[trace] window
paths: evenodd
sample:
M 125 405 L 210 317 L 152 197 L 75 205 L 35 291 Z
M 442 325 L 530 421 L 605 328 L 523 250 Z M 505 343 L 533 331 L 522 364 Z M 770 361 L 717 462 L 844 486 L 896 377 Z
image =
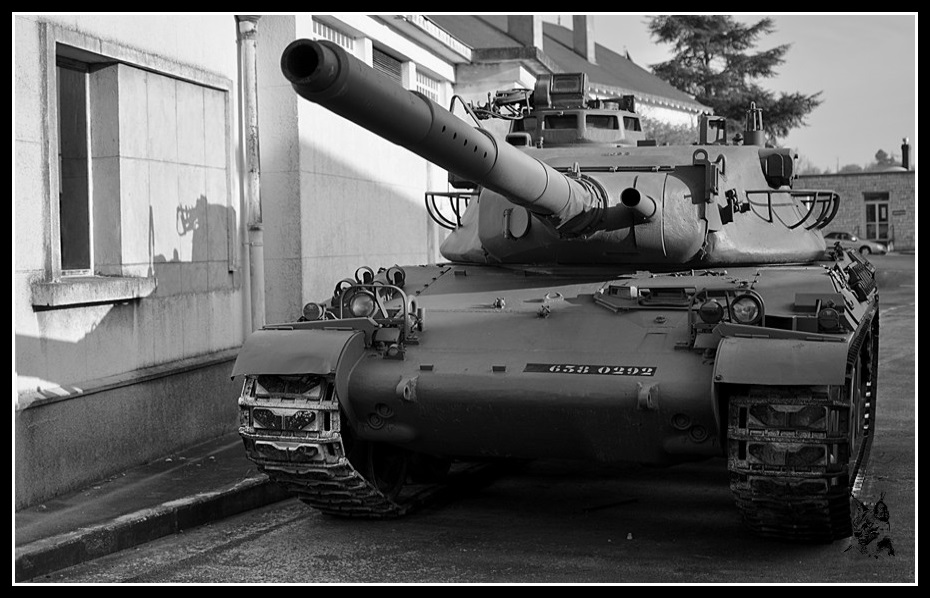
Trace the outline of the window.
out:
M 546 129 L 577 129 L 577 114 L 569 114 L 567 115 L 546 115 L 544 121 Z
M 629 117 L 624 117 L 624 129 L 632 131 L 641 131 L 641 124 L 639 118 Z
M 59 56 L 56 67 L 58 98 L 58 147 L 59 187 L 58 191 L 60 234 L 60 250 L 62 275 L 91 275 L 93 268 L 93 254 L 91 220 L 90 137 L 88 95 L 88 65 Z
M 49 232 L 43 244 L 45 276 L 30 285 L 32 305 L 35 310 L 120 301 L 152 295 L 158 270 L 173 262 L 198 275 L 187 277 L 191 285 L 159 285 L 159 293 L 195 291 L 234 284 L 227 273 L 237 269 L 236 212 L 231 191 L 234 183 L 230 106 L 231 80 L 192 67 L 176 65 L 159 57 L 110 43 L 107 56 L 100 55 L 101 40 L 49 24 L 41 68 L 47 79 L 37 109 L 48 126 L 41 137 L 49 156 L 35 166 L 44 178 L 41 212 Z
M 373 67 L 378 71 L 386 75 L 393 80 L 400 84 L 402 83 L 401 65 L 401 61 L 376 48 L 373 48 Z
M 512 122 L 512 131 L 515 132 L 525 132 L 523 131 L 535 132 L 537 127 L 537 117 L 533 116 L 529 116 L 522 119 L 517 119 Z
M 615 130 L 619 128 L 617 117 L 613 115 L 586 115 L 586 125 L 588 128 L 607 129 Z
M 885 241 L 890 240 L 889 219 L 889 194 L 886 192 L 868 192 L 864 194 L 866 214 L 866 232 L 865 236 L 867 239 Z

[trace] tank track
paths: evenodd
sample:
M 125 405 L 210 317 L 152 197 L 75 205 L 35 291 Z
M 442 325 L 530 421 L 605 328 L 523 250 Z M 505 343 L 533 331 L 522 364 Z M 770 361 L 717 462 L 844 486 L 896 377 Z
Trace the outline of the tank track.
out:
M 848 537 L 852 534 L 850 499 L 857 487 L 856 480 L 866 466 L 873 437 L 877 391 L 877 315 L 866 323 L 850 348 L 845 386 L 744 386 L 730 397 L 728 415 L 728 461 L 731 489 L 745 525 L 759 535 L 798 542 L 824 543 Z
M 311 376 L 246 376 L 240 400 L 240 432 L 248 457 L 271 479 L 296 496 L 303 502 L 326 514 L 343 517 L 381 519 L 400 517 L 443 497 L 452 484 L 424 484 L 410 485 L 401 493 L 399 485 L 388 487 L 376 480 L 366 465 L 364 451 L 352 451 L 357 444 L 350 434 L 343 434 L 345 424 L 340 415 L 340 407 L 330 380 Z M 484 474 L 488 468 L 480 464 L 467 465 L 457 473 L 459 478 L 474 478 Z

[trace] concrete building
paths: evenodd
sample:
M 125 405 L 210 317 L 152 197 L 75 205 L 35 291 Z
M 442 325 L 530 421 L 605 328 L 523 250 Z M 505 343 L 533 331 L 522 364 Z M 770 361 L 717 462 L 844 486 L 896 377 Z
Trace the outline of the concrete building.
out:
M 429 189 L 445 189 L 447 174 L 421 158 L 297 96 L 280 71 L 279 60 L 286 45 L 297 38 L 328 39 L 409 89 L 421 91 L 442 105 L 447 105 L 455 79 L 455 64 L 469 61 L 468 49 L 427 22 L 411 17 L 405 20 L 420 37 L 415 38 L 390 26 L 393 16 L 375 17 L 349 14 L 338 16 L 265 16 L 258 27 L 262 185 L 265 213 L 265 255 L 268 322 L 297 318 L 304 303 L 329 299 L 336 282 L 352 276 L 364 264 L 376 270 L 396 264 L 417 264 L 438 260 L 438 232 L 424 209 L 424 192 Z
M 233 16 L 18 16 L 14 18 L 15 39 L 14 186 L 15 505 L 18 509 L 233 428 L 236 390 L 227 375 L 244 334 L 239 223 L 237 33 Z
M 549 23 L 543 28 L 536 17 L 428 18 L 418 15 L 304 14 L 238 18 L 233 15 L 14 15 L 14 379 L 15 509 L 24 508 L 236 428 L 238 382 L 228 379 L 237 351 L 250 331 L 266 322 L 294 320 L 306 301 L 327 299 L 336 283 L 364 265 L 377 268 L 439 260 L 440 231 L 425 214 L 424 191 L 447 189 L 446 172 L 297 96 L 280 73 L 279 58 L 285 45 L 298 37 L 329 39 L 400 83 L 448 106 L 454 94 L 482 101 L 489 90 L 532 86 L 538 73 L 588 70 L 602 94 L 634 93 L 642 107 L 672 122 L 690 122 L 704 108 L 625 59 L 594 44 L 586 22 L 576 23 L 577 34 Z

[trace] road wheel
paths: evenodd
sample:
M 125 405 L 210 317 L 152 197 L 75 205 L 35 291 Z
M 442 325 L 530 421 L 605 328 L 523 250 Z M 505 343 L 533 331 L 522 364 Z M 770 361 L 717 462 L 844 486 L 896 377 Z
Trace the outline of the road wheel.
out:
M 408 473 L 409 451 L 388 444 L 363 440 L 345 432 L 349 427 L 345 426 L 343 434 L 343 440 L 350 463 L 370 484 L 374 486 L 389 500 L 393 500 L 399 495 L 407 480 Z
M 871 250 L 868 246 L 866 246 L 860 247 L 859 252 L 862 255 L 867 255 L 871 254 Z

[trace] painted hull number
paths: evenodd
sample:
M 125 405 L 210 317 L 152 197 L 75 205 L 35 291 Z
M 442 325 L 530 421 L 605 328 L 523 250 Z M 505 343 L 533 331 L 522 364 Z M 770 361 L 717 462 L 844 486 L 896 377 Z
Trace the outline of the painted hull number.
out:
M 573 374 L 606 375 L 635 376 L 655 376 L 656 366 L 624 366 L 602 365 L 567 364 L 550 364 L 528 363 L 523 372 Z

